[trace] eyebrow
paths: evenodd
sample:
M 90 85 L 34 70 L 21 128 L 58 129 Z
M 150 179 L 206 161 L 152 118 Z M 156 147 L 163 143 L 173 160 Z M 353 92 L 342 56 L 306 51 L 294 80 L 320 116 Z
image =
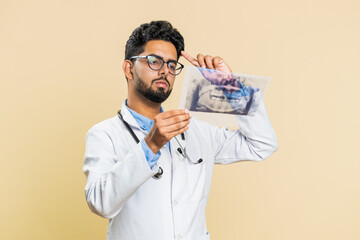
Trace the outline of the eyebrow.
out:
M 159 58 L 163 60 L 164 61 L 165 61 L 164 58 L 158 55 L 154 54 L 149 54 L 149 56 L 154 56 Z M 178 62 L 178 61 L 173 59 L 169 59 L 168 61 L 173 62 Z

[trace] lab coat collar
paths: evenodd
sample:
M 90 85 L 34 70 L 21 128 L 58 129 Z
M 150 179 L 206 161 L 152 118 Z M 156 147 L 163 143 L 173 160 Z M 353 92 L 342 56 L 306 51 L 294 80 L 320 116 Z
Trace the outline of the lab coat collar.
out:
M 129 111 L 126 106 L 126 101 L 124 101 L 121 108 L 121 113 L 123 117 L 124 120 L 132 127 L 134 127 L 141 130 L 142 131 L 143 131 L 140 127 L 139 125 L 135 119 Z
M 121 110 L 121 114 L 122 114 L 125 121 L 128 122 L 129 125 L 140 129 L 144 132 L 146 131 L 144 130 L 143 130 L 136 120 L 133 115 L 129 110 L 127 104 L 126 106 L 127 100 L 127 99 L 123 102 Z M 161 107 L 160 112 L 164 112 L 164 111 L 161 105 Z M 136 112 L 138 114 L 142 116 L 142 115 Z M 143 117 L 145 118 L 144 115 Z

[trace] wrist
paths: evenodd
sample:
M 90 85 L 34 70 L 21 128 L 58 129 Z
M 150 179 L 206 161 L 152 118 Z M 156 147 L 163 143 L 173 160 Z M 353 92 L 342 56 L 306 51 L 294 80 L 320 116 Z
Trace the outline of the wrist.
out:
M 150 139 L 151 138 L 147 135 L 144 139 L 146 143 L 151 150 L 154 154 L 158 153 L 160 151 L 161 147 L 160 147 Z

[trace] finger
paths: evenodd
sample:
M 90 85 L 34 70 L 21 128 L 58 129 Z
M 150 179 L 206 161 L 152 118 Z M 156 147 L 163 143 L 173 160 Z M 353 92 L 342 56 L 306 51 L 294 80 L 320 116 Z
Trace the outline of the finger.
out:
M 166 137 L 166 141 L 167 139 L 166 143 L 167 142 L 171 140 L 174 137 L 184 132 L 189 129 L 189 125 L 188 125 L 184 127 L 179 129 L 167 134 Z
M 178 122 L 174 124 L 167 126 L 162 127 L 162 129 L 164 132 L 171 133 L 187 126 L 188 124 L 189 126 L 190 121 L 186 120 L 187 121 Z
M 192 64 L 195 66 L 200 67 L 200 65 L 196 59 L 186 52 L 185 51 L 181 51 L 181 55 Z
M 159 123 L 167 123 L 167 125 L 169 125 L 184 121 L 186 121 L 190 120 L 190 114 L 188 113 L 184 113 L 186 114 L 176 115 L 165 119 L 161 119 Z
M 213 58 L 213 65 L 216 70 L 219 70 L 220 65 L 223 61 L 221 57 L 217 56 Z
M 199 55 L 198 53 L 197 58 L 198 63 L 199 61 L 200 67 L 205 68 L 206 68 L 205 62 L 204 59 L 204 55 L 200 54 Z
M 179 115 L 169 118 L 161 120 L 158 124 L 158 126 L 169 126 L 174 125 L 178 123 L 185 122 L 189 122 L 190 118 L 191 117 L 187 114 L 183 114 L 185 115 Z
M 207 55 L 203 58 L 205 59 L 206 68 L 213 69 L 214 69 L 213 62 L 212 63 L 213 57 L 209 55 Z
M 233 71 L 231 69 L 226 62 L 225 62 L 222 58 L 219 62 L 218 68 L 225 72 L 229 72 L 229 73 Z
M 161 128 L 163 129 L 174 126 L 177 124 L 181 123 L 185 123 L 184 122 L 188 124 L 190 120 L 191 116 L 189 114 L 186 114 L 182 115 L 177 115 L 173 117 L 165 119 L 162 119 L 158 121 L 154 124 L 155 127 L 160 129 Z
M 171 138 L 180 134 L 186 131 L 189 127 L 188 123 L 187 125 L 184 125 L 184 126 L 177 129 L 171 132 L 169 132 L 169 137 Z
M 176 116 L 182 116 L 180 115 L 189 116 L 187 117 L 191 118 L 191 114 L 190 114 L 189 110 L 185 109 L 173 109 L 175 110 L 171 110 L 164 112 L 163 112 L 155 116 L 155 120 L 160 121 L 175 117 Z
M 171 140 L 169 139 L 173 137 L 172 133 L 184 128 L 189 125 L 189 121 L 186 121 L 178 123 L 168 126 L 158 126 L 156 127 L 156 131 L 158 135 L 157 139 L 161 138 L 165 138 L 167 140 Z
M 156 118 L 164 119 L 172 117 L 178 115 L 182 115 L 187 113 L 189 111 L 186 109 L 172 109 L 174 110 L 169 110 L 161 113 L 155 116 L 155 118 L 158 117 Z

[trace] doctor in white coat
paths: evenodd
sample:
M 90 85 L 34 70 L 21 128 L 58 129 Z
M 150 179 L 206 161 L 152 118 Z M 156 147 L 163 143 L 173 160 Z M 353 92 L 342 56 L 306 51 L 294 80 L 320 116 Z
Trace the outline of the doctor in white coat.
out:
M 184 109 L 163 111 L 161 104 L 170 95 L 176 76 L 184 66 L 178 62 L 180 55 L 196 66 L 231 72 L 229 66 L 219 57 L 205 56 L 199 53 L 195 59 L 184 51 L 184 43 L 182 35 L 166 21 L 156 21 L 142 25 L 134 31 L 127 42 L 123 68 L 128 84 L 128 98 L 123 104 L 118 115 L 97 124 L 90 129 L 86 137 L 86 149 L 83 169 L 87 179 L 85 190 L 86 199 L 91 211 L 109 220 L 107 240 L 169 240 L 173 239 L 194 240 L 211 239 L 206 224 L 205 212 L 210 189 L 213 167 L 214 163 L 227 164 L 245 160 L 261 161 L 277 150 L 277 140 L 269 120 L 262 99 L 256 113 L 252 116 L 241 115 L 237 117 L 239 129 L 234 131 L 216 127 L 192 118 L 190 113 Z

